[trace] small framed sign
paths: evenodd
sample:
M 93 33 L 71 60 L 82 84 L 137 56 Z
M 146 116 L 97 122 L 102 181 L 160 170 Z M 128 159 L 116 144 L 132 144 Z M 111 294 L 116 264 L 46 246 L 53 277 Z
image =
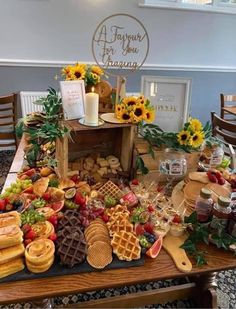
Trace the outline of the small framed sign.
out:
M 84 81 L 82 80 L 77 80 L 75 81 L 60 81 L 60 87 L 62 100 L 63 110 L 65 120 L 77 119 L 80 118 L 84 117 L 85 105 L 85 90 Z

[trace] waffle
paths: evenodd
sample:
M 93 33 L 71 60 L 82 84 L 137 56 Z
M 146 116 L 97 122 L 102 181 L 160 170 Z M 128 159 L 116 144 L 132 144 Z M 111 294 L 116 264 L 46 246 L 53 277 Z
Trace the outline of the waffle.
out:
M 83 233 L 80 228 L 81 227 L 76 226 L 72 227 L 68 226 L 65 226 L 64 228 L 58 231 L 57 236 L 57 244 L 59 244 L 60 246 L 60 244 L 66 236 L 67 236 L 72 233 L 76 232 L 82 235 L 83 235 Z
M 106 213 L 109 218 L 117 212 L 124 213 L 129 213 L 129 212 L 126 206 L 125 205 L 121 205 L 119 204 L 114 207 L 110 208 L 108 208 L 106 209 Z
M 64 238 L 61 243 L 58 249 L 58 253 L 60 257 L 61 263 L 61 264 L 66 265 L 70 267 L 73 267 L 74 265 L 82 263 L 84 261 L 86 254 L 86 242 L 83 234 L 81 234 L 76 231 L 76 232 L 71 233 Z
M 115 212 L 111 217 L 110 215 L 109 221 L 107 223 L 108 228 L 110 229 L 110 227 L 118 221 L 127 220 L 128 222 L 129 217 L 129 213 Z
M 136 259 L 139 259 L 141 254 L 141 247 L 140 247 L 138 238 L 132 233 L 124 231 L 120 231 L 122 232 L 115 233 L 111 242 L 112 247 L 114 252 L 120 260 L 124 260 L 129 261 Z
M 133 224 L 128 221 L 129 220 L 123 219 L 121 221 L 117 221 L 112 225 L 111 225 L 109 229 L 110 235 L 114 235 L 112 234 L 122 231 L 131 232 L 132 234 L 133 230 Z
M 106 266 L 112 262 L 112 250 L 111 245 L 106 242 L 100 241 L 96 241 L 94 244 L 89 247 L 87 256 L 87 260 L 89 264 L 93 267 L 97 269 L 102 269 Z
M 120 199 L 121 195 L 122 197 L 122 192 L 117 185 L 116 185 L 111 181 L 110 180 L 106 182 L 98 191 L 99 193 L 103 195 L 107 195 L 117 199 Z
M 81 220 L 78 213 L 77 212 L 77 216 L 71 214 L 67 215 L 66 213 L 68 212 L 65 212 L 64 217 L 61 219 L 60 220 L 58 224 L 58 230 L 64 229 L 64 228 L 69 226 L 72 227 L 77 226 L 82 228 Z

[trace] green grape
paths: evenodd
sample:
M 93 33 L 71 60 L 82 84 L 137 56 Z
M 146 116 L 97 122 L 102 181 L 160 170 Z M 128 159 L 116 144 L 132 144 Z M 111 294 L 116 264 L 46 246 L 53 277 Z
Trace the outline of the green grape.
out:
M 8 186 L 5 190 L 5 192 L 11 192 L 11 188 L 9 187 Z
M 18 188 L 14 190 L 17 192 L 14 192 L 18 194 L 21 193 L 22 190 L 20 189 L 22 188 Z

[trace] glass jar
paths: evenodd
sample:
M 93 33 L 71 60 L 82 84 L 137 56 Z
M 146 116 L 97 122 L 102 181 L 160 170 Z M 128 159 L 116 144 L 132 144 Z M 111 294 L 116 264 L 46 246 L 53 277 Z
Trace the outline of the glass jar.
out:
M 236 238 L 236 209 L 233 211 L 232 211 L 229 221 L 227 229 L 228 233 L 233 237 Z
M 209 190 L 205 188 L 202 188 L 200 192 L 200 194 L 197 198 L 195 208 L 196 208 L 197 218 L 198 222 L 202 222 L 200 223 L 206 222 L 208 221 L 211 215 L 211 213 L 213 205 L 213 201 L 211 197 L 212 192 Z
M 230 206 L 230 200 L 231 199 L 220 196 L 218 199 L 217 204 L 216 202 L 213 206 L 213 216 L 211 226 L 213 228 L 217 228 L 217 222 L 218 222 L 226 228 L 231 214 L 232 210 Z M 214 220 L 214 219 L 218 219 L 219 220 Z
M 217 145 L 217 146 L 213 148 L 212 154 L 210 160 L 210 168 L 214 168 L 220 165 L 221 165 L 224 155 L 224 153 L 223 146 L 221 145 Z

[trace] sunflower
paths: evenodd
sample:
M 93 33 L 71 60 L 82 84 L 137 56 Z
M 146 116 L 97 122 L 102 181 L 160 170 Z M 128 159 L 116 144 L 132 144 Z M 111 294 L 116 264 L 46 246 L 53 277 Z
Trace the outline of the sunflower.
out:
M 91 69 L 92 73 L 94 73 L 100 76 L 104 74 L 104 72 L 100 67 L 96 66 L 92 66 Z
M 124 110 L 125 111 L 121 111 L 119 120 L 122 122 L 126 122 L 126 123 L 131 121 L 131 117 L 129 113 L 128 112 Z
M 78 64 L 74 66 L 71 71 L 71 75 L 72 75 L 74 80 L 81 80 L 85 78 L 85 75 L 86 71 L 84 65 L 80 65 Z
M 146 101 L 144 96 L 142 95 L 140 95 L 137 99 L 137 103 L 144 104 L 145 104 Z
M 133 112 L 133 116 L 135 121 L 138 122 L 144 120 L 146 116 L 146 110 L 144 106 L 145 105 L 139 104 L 138 104 L 134 107 Z
M 146 110 L 145 115 L 145 121 L 148 123 L 152 123 L 155 119 L 155 110 L 153 109 L 151 110 Z
M 188 131 L 184 130 L 183 130 L 179 132 L 177 136 L 178 141 L 180 145 L 187 145 L 190 137 L 190 133 Z
M 91 73 L 91 76 L 92 78 L 95 82 L 96 83 L 100 82 L 100 76 L 96 73 Z
M 125 108 L 122 108 L 121 104 L 117 104 L 119 105 L 116 105 L 115 110 L 115 114 L 118 119 L 120 119 L 121 114 L 124 109 Z
M 190 122 L 190 129 L 193 133 L 197 131 L 202 131 L 202 123 L 197 119 L 193 119 L 195 118 L 191 119 L 190 118 L 189 124 Z
M 137 104 L 137 100 L 136 97 L 132 96 L 128 97 L 127 97 L 122 100 L 122 103 L 127 106 L 130 107 L 132 107 Z
M 204 140 L 204 136 L 205 137 L 203 132 L 199 131 L 196 132 L 192 135 L 190 139 L 190 143 L 193 148 L 197 148 L 197 147 L 201 146 Z
M 61 71 L 62 75 L 67 76 L 69 74 L 70 74 L 71 71 L 73 67 L 71 65 L 64 67 Z

